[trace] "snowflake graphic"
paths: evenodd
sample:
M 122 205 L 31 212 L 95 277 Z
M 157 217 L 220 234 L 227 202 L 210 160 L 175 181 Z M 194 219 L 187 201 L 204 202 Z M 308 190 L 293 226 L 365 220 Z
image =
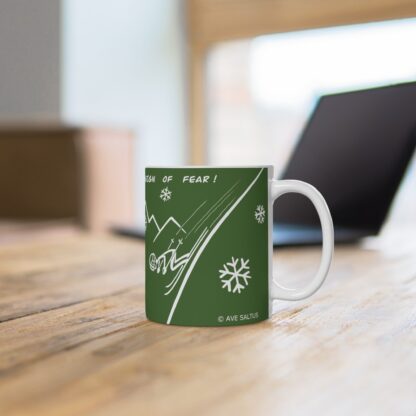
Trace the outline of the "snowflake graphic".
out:
M 223 265 L 223 269 L 219 270 L 220 274 L 219 277 L 222 283 L 222 288 L 226 289 L 229 292 L 235 293 L 239 293 L 247 287 L 248 283 L 248 279 L 251 279 L 250 272 L 250 268 L 248 265 L 249 259 L 245 260 L 241 257 L 240 259 L 232 257 L 230 262 Z
M 165 187 L 165 188 L 161 190 L 160 197 L 164 202 L 166 202 L 170 200 L 172 196 L 172 191 L 170 191 L 168 187 Z
M 254 215 L 256 220 L 259 224 L 264 222 L 266 213 L 263 205 L 258 205 L 255 210 Z

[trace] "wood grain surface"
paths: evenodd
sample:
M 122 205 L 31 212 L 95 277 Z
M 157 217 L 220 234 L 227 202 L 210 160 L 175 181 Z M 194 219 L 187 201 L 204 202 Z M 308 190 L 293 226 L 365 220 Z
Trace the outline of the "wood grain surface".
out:
M 235 415 L 416 415 L 416 256 L 415 229 L 407 229 L 355 246 L 337 248 L 333 265 L 327 282 L 316 295 L 302 302 L 276 302 L 274 317 L 268 321 L 248 326 L 223 328 L 195 328 L 160 325 L 147 321 L 144 312 L 144 245 L 139 242 L 112 237 L 74 236 L 35 243 L 23 243 L 0 247 L 0 415 Z M 319 248 L 281 249 L 275 256 L 274 262 L 283 283 L 295 285 L 304 283 L 318 265 Z

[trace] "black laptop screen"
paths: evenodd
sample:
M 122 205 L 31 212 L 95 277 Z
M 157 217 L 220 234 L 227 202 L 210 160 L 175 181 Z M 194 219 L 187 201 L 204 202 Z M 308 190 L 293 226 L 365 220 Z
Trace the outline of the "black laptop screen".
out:
M 306 181 L 318 188 L 327 201 L 333 217 L 334 225 L 376 231 L 381 227 L 416 145 L 416 82 L 398 85 L 324 96 L 319 101 L 305 128 L 281 179 L 296 179 Z M 281 198 L 274 208 L 274 221 L 280 223 L 313 225 L 318 223 L 318 218 L 310 203 L 303 197 L 295 195 L 289 195 Z

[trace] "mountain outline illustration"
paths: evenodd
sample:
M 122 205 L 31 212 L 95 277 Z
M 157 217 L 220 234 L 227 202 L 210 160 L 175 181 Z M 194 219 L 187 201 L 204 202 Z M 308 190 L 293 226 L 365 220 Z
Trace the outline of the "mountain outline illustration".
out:
M 172 223 L 176 226 L 179 231 L 183 231 L 186 235 L 186 232 L 182 225 L 172 216 L 171 216 L 164 222 L 162 226 L 160 226 L 154 214 L 153 214 L 149 216 L 148 214 L 147 205 L 146 208 L 146 219 L 147 227 L 149 227 L 149 225 L 153 223 L 155 226 L 157 230 L 157 232 L 153 240 L 153 242 L 157 240 L 157 239 L 161 234 L 168 226 L 171 222 Z

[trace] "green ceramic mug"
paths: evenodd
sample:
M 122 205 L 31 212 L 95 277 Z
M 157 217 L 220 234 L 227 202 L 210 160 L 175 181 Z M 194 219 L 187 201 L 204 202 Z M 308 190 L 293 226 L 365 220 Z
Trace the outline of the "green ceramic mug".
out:
M 280 181 L 273 180 L 273 167 L 221 167 L 146 168 L 146 251 L 146 290 L 145 294 L 147 319 L 160 323 L 190 326 L 226 326 L 248 324 L 268 319 L 271 313 L 272 299 L 299 300 L 310 296 L 321 286 L 327 275 L 333 254 L 333 229 L 331 216 L 323 198 L 317 190 L 304 182 L 288 180 Z M 301 193 L 311 200 L 319 214 L 323 235 L 322 257 L 318 272 L 308 285 L 301 289 L 288 289 L 278 285 L 272 276 L 272 205 L 276 198 L 288 192 Z

